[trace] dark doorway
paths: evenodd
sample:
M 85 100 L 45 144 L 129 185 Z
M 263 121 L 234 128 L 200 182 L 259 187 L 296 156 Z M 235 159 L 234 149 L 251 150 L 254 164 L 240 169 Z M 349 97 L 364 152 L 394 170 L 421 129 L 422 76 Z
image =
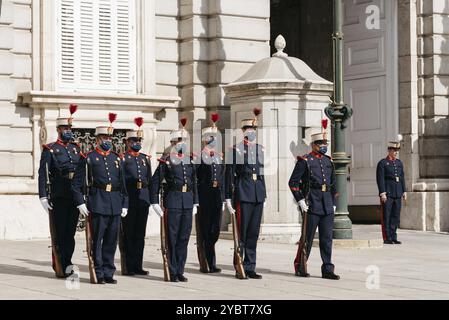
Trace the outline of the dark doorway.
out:
M 271 28 L 271 40 L 270 42 L 272 53 L 276 51 L 274 47 L 274 41 L 279 34 L 282 34 L 286 40 L 287 44 L 285 51 L 290 56 L 299 58 L 305 62 L 318 74 L 329 81 L 333 81 L 333 45 L 332 41 L 333 23 L 333 0 L 271 0 L 271 16 L 270 20 Z

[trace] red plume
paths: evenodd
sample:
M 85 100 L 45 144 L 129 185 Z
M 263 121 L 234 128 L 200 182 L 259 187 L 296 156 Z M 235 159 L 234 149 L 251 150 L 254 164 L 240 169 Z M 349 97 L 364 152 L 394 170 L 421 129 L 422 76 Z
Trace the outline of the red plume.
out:
M 328 125 L 328 119 L 323 119 L 322 122 L 322 127 L 325 131 L 327 129 Z
M 213 123 L 216 123 L 220 118 L 218 113 L 214 113 L 212 114 L 211 115 L 211 119 Z
M 70 109 L 70 114 L 72 115 L 77 111 L 78 105 L 76 104 L 70 104 L 69 111 Z
M 138 117 L 134 119 L 135 124 L 140 128 L 143 124 L 143 119 L 142 117 Z
M 109 113 L 109 120 L 111 124 L 116 120 L 117 116 L 117 114 L 113 113 Z
M 187 122 L 187 118 L 182 118 L 180 121 L 183 127 L 185 126 Z
M 254 107 L 253 112 L 256 117 L 259 115 L 260 115 L 261 111 L 261 109 L 259 108 L 255 108 Z

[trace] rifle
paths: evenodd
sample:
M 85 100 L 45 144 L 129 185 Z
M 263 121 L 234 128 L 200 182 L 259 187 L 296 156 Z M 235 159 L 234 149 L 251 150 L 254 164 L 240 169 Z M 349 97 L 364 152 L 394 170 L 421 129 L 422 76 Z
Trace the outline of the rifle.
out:
M 199 262 L 200 268 L 200 272 L 205 273 L 209 273 L 209 267 L 205 255 L 204 240 L 201 227 L 200 218 L 200 213 L 201 215 L 200 209 L 202 208 L 199 208 L 195 218 L 196 234 L 196 239 L 197 251 Z
M 243 264 L 240 245 L 239 242 L 239 232 L 237 227 L 236 214 L 236 213 L 232 214 L 231 215 L 231 219 L 233 235 L 234 245 L 234 265 L 236 272 L 236 277 L 239 279 L 247 279 Z
M 94 261 L 93 256 L 93 242 L 91 234 L 91 215 L 89 214 L 87 223 L 86 224 L 85 232 L 86 238 L 86 252 L 87 252 L 90 281 L 90 283 L 95 284 L 97 283 L 97 277 L 96 277 Z M 88 163 L 86 163 L 86 177 L 85 190 L 85 194 L 86 204 L 88 199 L 90 184 L 90 179 L 91 175 L 89 174 L 90 170 Z
M 61 261 L 61 257 L 58 243 L 57 242 L 57 232 L 53 214 L 53 210 L 49 209 L 49 226 L 51 238 L 52 258 L 52 266 L 55 272 L 56 277 L 60 278 L 64 278 L 64 272 Z M 50 203 L 51 197 L 51 184 L 49 176 L 49 172 L 48 163 L 46 163 L 46 184 L 47 198 Z
M 161 250 L 163 263 L 164 277 L 164 281 L 168 282 L 171 281 L 170 273 L 169 268 L 168 252 L 167 245 L 166 230 L 165 221 L 167 212 L 164 207 L 163 204 L 164 203 L 163 198 L 163 193 L 164 195 L 162 183 L 161 185 L 160 183 L 160 192 L 161 206 L 164 213 L 163 217 L 161 217 L 160 225 L 161 243 Z
M 300 241 L 299 242 L 296 257 L 294 261 L 295 270 L 295 274 L 300 275 L 307 275 L 307 247 L 308 245 L 306 232 L 307 234 L 307 212 L 305 212 L 300 208 L 299 208 L 302 218 L 302 224 Z

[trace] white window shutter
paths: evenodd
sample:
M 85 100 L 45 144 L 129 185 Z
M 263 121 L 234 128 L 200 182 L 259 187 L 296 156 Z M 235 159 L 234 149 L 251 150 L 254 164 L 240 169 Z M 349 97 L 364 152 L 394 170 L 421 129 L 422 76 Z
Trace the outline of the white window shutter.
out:
M 58 0 L 58 26 L 57 47 L 58 51 L 57 80 L 59 90 L 82 91 L 98 91 L 131 92 L 135 93 L 136 89 L 135 71 L 136 67 L 135 0 Z
M 58 41 L 59 46 L 60 64 L 58 76 L 61 83 L 66 84 L 72 84 L 75 80 L 75 32 L 74 9 L 74 5 L 73 0 L 61 0 L 61 4 L 58 27 L 60 34 Z

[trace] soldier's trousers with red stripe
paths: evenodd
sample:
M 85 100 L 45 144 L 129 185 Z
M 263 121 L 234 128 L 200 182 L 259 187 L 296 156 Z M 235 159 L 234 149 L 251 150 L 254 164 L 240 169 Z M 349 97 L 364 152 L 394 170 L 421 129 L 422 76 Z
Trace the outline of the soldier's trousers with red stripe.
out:
M 257 242 L 259 235 L 263 209 L 263 202 L 259 203 L 245 202 L 237 202 L 236 206 L 236 210 L 240 241 L 240 246 L 243 256 L 243 266 L 246 272 L 251 271 L 255 271 L 256 265 L 256 254 Z
M 388 197 L 386 203 L 382 204 L 382 230 L 384 242 L 386 240 L 397 241 L 397 229 L 400 224 L 400 214 L 402 203 L 401 198 L 392 198 Z

